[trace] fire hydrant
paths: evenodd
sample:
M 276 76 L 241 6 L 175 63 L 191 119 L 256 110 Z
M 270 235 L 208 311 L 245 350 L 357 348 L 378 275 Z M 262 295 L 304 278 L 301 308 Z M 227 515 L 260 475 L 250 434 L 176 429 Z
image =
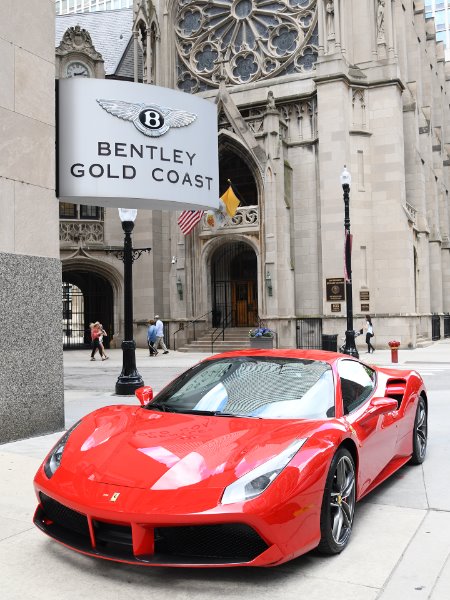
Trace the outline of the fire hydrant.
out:
M 400 345 L 400 341 L 398 341 L 393 340 L 388 342 L 388 344 L 391 350 L 391 362 L 394 363 L 398 363 L 398 349 Z

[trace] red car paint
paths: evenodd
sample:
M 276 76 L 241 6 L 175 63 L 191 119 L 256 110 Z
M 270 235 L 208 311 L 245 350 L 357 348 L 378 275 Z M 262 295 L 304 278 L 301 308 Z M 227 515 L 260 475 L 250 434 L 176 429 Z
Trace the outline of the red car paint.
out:
M 62 544 L 85 554 L 132 564 L 183 566 L 266 566 L 279 564 L 309 551 L 318 545 L 321 537 L 320 516 L 325 481 L 336 449 L 344 445 L 354 453 L 356 468 L 356 498 L 360 499 L 409 460 L 412 453 L 412 434 L 418 398 L 425 390 L 420 376 L 413 371 L 373 368 L 378 377 L 374 392 L 358 409 L 344 416 L 340 383 L 337 366 L 340 360 L 354 360 L 332 352 L 291 350 L 248 350 L 221 354 L 207 359 L 259 356 L 317 360 L 329 363 L 333 371 L 335 388 L 335 417 L 319 420 L 237 418 L 149 411 L 139 406 L 108 406 L 87 415 L 73 431 L 66 445 L 60 466 L 50 479 L 46 476 L 43 463 L 36 474 L 34 484 L 39 503 L 34 522 L 44 531 Z M 250 560 L 160 560 L 154 553 L 159 527 L 221 525 L 246 523 L 267 546 Z M 294 439 L 307 438 L 305 443 L 267 489 L 254 499 L 226 505 L 220 503 L 224 489 L 238 478 L 286 449 Z M 70 518 L 86 517 L 89 530 L 86 546 L 67 540 L 58 527 L 52 532 L 53 521 L 44 513 L 40 494 L 45 494 L 58 509 L 62 506 Z M 104 550 L 99 544 L 99 526 L 103 523 L 131 533 L 130 557 Z M 377 414 L 377 400 L 388 394 L 403 400 L 388 412 Z

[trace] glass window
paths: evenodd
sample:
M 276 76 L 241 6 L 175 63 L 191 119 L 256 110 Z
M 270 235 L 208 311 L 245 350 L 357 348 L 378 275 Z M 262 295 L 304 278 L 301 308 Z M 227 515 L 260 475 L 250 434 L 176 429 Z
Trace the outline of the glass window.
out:
M 291 359 L 268 357 L 239 357 L 233 358 L 207 361 L 187 371 L 166 387 L 147 408 L 154 408 L 173 412 L 236 416 L 277 419 L 323 419 L 335 417 L 335 399 L 333 374 L 329 364 L 321 361 Z
M 75 204 L 68 203 L 64 202 L 60 202 L 59 205 L 59 218 L 62 219 L 76 219 L 77 217 L 77 205 Z
M 95 206 L 81 205 L 80 206 L 80 219 L 99 219 L 100 217 L 100 208 Z
M 443 11 L 439 11 L 435 13 L 435 25 L 437 26 L 442 25 L 440 26 L 445 26 L 445 12 Z
M 369 367 L 358 362 L 349 360 L 341 360 L 338 365 L 338 370 L 340 378 L 344 414 L 348 414 L 357 408 L 367 400 L 374 390 L 376 379 L 375 372 Z
M 441 41 L 445 43 L 446 41 L 446 31 L 444 30 L 445 31 L 440 31 L 436 32 L 436 39 L 437 41 Z

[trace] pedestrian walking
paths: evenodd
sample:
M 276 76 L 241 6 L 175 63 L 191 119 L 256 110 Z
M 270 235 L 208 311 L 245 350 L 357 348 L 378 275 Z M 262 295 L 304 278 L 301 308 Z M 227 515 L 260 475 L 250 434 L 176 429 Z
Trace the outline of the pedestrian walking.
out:
M 366 333 L 366 342 L 368 349 L 367 353 L 372 353 L 376 350 L 375 349 L 371 342 L 371 338 L 374 337 L 374 331 L 373 326 L 370 315 L 366 315 L 365 327 Z
M 155 348 L 157 349 L 162 348 L 163 352 L 163 354 L 167 354 L 169 352 L 164 342 L 164 332 L 163 323 L 160 318 L 159 315 L 155 315 L 156 337 Z
M 109 358 L 106 354 L 105 352 L 104 345 L 104 336 L 107 336 L 107 333 L 101 323 L 97 321 L 95 324 L 99 329 L 100 330 L 99 343 L 100 348 L 101 352 L 102 360 L 105 360 Z
M 101 324 L 98 321 L 90 324 L 91 338 L 92 346 L 91 357 L 90 361 L 96 361 L 95 357 L 97 350 L 102 360 L 106 360 L 108 358 L 104 351 L 103 340 L 103 336 L 107 335 Z
M 147 333 L 147 339 L 149 350 L 149 355 L 152 356 L 157 356 L 158 354 L 157 349 L 156 351 L 155 344 L 157 339 L 156 330 L 155 320 L 151 319 L 149 322 L 149 325 Z

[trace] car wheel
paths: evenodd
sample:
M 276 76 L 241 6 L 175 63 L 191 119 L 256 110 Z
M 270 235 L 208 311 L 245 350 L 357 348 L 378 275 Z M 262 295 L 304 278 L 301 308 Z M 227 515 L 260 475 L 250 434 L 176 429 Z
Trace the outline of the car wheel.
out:
M 326 554 L 338 554 L 345 548 L 349 541 L 352 529 L 356 498 L 356 490 L 355 465 L 351 455 L 346 449 L 340 448 L 333 458 L 327 478 L 322 503 L 320 524 L 321 530 L 321 540 L 318 547 L 319 552 Z
M 425 458 L 427 443 L 427 414 L 426 405 L 423 397 L 420 397 L 418 404 L 414 423 L 413 436 L 413 452 L 410 463 L 417 465 L 423 463 Z

